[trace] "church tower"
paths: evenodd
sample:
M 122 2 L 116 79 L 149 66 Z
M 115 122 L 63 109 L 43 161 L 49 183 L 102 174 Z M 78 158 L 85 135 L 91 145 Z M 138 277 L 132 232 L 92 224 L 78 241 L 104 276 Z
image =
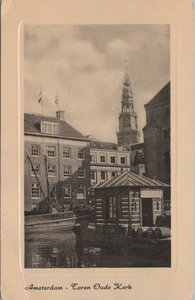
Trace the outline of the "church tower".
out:
M 140 134 L 138 129 L 137 120 L 137 114 L 134 107 L 134 103 L 133 94 L 129 77 L 127 70 L 126 71 L 124 78 L 122 96 L 121 107 L 121 111 L 119 117 L 119 130 L 117 133 L 117 140 L 118 146 L 123 146 L 125 147 L 135 143 L 139 143 Z

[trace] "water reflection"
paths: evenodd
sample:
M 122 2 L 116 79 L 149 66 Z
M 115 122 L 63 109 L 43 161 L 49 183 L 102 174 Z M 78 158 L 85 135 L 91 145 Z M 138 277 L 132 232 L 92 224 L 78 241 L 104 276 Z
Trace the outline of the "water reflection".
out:
M 76 236 L 74 232 L 69 232 L 61 232 L 38 234 L 30 234 L 26 235 L 25 248 L 25 268 L 66 268 L 79 267 L 79 263 L 77 253 L 77 249 Z
M 170 247 L 163 249 L 163 247 L 147 247 L 142 245 L 138 245 L 129 247 L 129 245 L 123 246 L 119 243 L 113 246 L 112 244 L 104 244 L 99 247 L 98 243 L 94 244 L 88 241 L 82 241 L 80 235 L 72 231 L 59 231 L 61 232 L 50 233 L 36 233 L 26 234 L 25 239 L 25 268 L 69 268 L 114 267 L 170 267 Z

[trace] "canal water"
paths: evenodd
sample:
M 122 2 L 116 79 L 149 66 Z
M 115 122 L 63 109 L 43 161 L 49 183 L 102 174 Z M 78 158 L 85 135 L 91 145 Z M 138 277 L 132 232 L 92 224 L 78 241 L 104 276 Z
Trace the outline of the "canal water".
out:
M 73 268 L 110 267 L 170 267 L 170 246 L 158 245 L 139 244 L 132 246 L 128 244 L 121 245 L 120 243 L 111 244 L 109 243 L 100 243 L 100 245 L 92 241 L 83 240 L 79 233 L 75 233 L 74 231 L 64 231 L 62 230 L 57 232 L 31 233 L 25 234 L 25 268 Z

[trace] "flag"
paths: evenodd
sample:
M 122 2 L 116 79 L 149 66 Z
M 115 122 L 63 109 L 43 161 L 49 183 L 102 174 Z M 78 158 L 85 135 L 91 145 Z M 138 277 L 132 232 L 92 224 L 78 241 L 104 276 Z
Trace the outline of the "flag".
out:
M 38 99 L 38 103 L 40 103 L 42 100 L 42 91 L 41 89 L 39 95 Z
M 59 103 L 58 94 L 56 94 L 55 103 L 57 106 Z

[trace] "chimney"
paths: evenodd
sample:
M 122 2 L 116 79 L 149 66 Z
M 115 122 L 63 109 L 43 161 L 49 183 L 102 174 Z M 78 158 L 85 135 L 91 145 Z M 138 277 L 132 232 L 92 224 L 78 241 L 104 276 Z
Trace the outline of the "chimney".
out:
M 64 116 L 65 112 L 60 110 L 58 111 L 56 111 L 56 118 L 59 120 L 64 120 Z

